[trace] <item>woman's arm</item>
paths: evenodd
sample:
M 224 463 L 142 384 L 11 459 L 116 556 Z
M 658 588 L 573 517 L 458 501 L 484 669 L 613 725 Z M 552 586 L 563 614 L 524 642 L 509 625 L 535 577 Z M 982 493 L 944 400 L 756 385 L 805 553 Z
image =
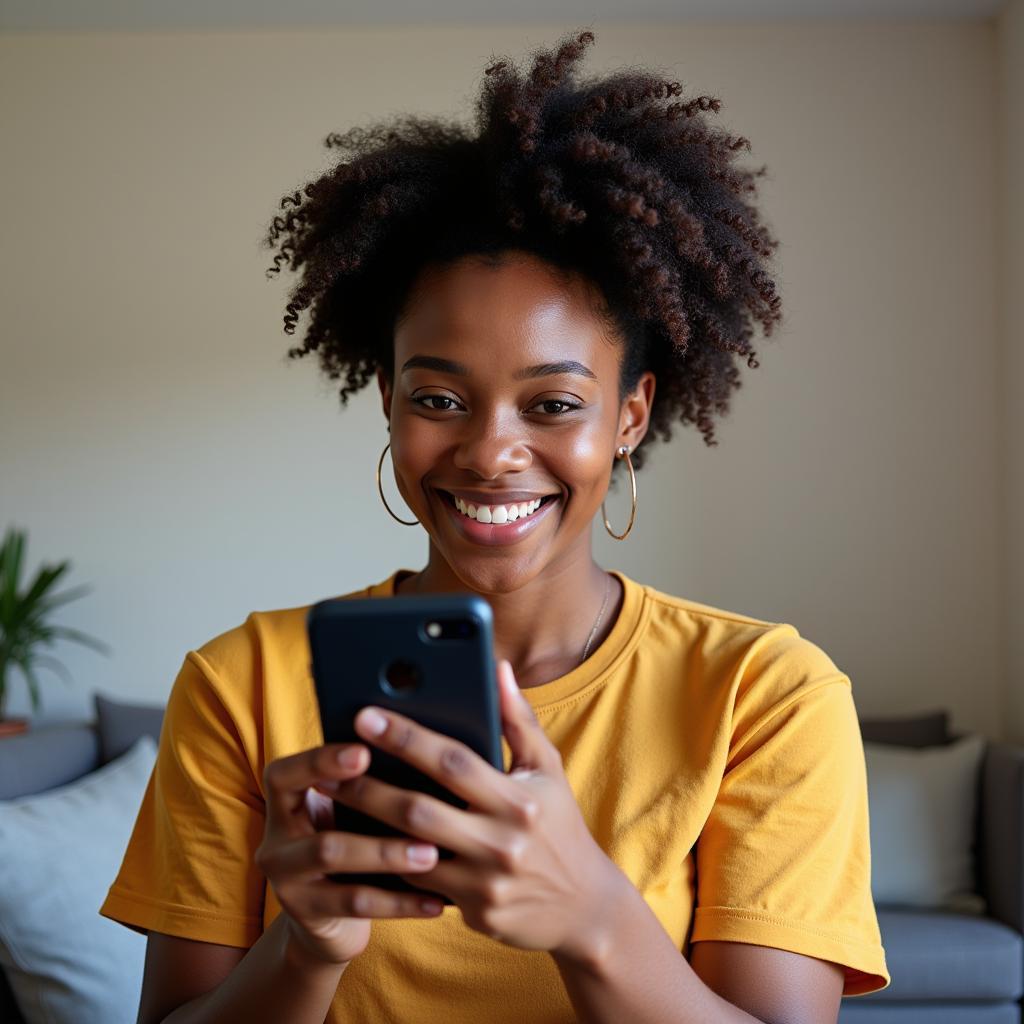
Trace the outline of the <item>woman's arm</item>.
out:
M 283 909 L 248 950 L 177 938 L 150 931 L 138 1024 L 201 1024 L 236 1020 L 322 1024 L 346 965 L 364 950 L 369 939 L 372 918 L 437 917 L 443 908 L 441 902 L 412 893 L 391 893 L 371 886 L 338 884 L 327 877 L 339 872 L 427 872 L 437 860 L 437 849 L 429 846 L 426 861 L 413 859 L 409 841 L 335 832 L 332 799 L 318 791 L 319 787 L 330 789 L 361 776 L 369 764 L 366 748 L 357 744 L 328 744 L 274 760 L 264 769 L 264 791 L 267 795 L 264 839 L 253 855 L 255 864 L 266 877 Z
M 291 1024 L 323 1024 L 346 964 L 330 962 L 317 958 L 291 938 L 287 917 L 281 913 L 247 951 L 150 932 L 138 1024 L 211 1024 L 238 1020 L 253 1024 L 287 1021 Z M 203 990 L 202 994 L 181 1003 L 182 994 Z
M 729 942 L 696 942 L 690 967 L 642 896 L 624 875 L 617 893 L 608 899 L 607 929 L 596 935 L 590 949 L 574 956 L 552 953 L 580 1024 L 611 1024 L 626 1020 L 640 1024 L 797 1024 L 823 1024 L 837 1020 L 844 981 L 844 970 L 836 964 L 772 948 Z

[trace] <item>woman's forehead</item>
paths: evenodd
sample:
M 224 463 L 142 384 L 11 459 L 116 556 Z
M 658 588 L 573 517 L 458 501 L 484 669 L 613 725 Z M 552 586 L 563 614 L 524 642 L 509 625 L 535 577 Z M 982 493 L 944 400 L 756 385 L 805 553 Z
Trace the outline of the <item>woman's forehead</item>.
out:
M 598 373 L 610 361 L 617 366 L 618 354 L 608 343 L 606 325 L 595 312 L 593 291 L 583 278 L 567 279 L 526 253 L 493 265 L 466 258 L 448 266 L 427 268 L 418 278 L 402 316 L 395 326 L 395 363 L 399 368 L 411 357 L 425 355 L 446 359 L 471 368 L 495 360 L 519 368 L 574 359 Z

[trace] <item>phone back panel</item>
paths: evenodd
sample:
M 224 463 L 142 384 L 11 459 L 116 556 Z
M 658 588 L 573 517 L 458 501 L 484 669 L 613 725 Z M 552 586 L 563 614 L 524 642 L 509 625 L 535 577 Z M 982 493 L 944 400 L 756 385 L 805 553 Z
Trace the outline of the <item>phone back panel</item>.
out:
M 379 749 L 356 734 L 353 723 L 357 711 L 370 704 L 395 711 L 467 745 L 498 770 L 504 770 L 501 742 L 500 712 L 494 671 L 492 614 L 488 603 L 474 594 L 451 594 L 320 601 L 310 609 L 307 619 L 313 673 L 325 743 L 353 742 L 367 745 L 372 753 L 367 774 L 399 788 L 424 792 L 463 809 L 467 803 L 405 761 Z M 377 836 L 403 836 L 407 833 L 335 801 L 335 825 L 338 830 Z M 409 884 L 395 874 L 352 872 L 329 876 L 340 882 L 367 884 L 394 891 L 428 891 Z M 430 637 L 430 623 L 459 624 L 464 620 L 472 624 L 467 636 Z M 439 847 L 439 858 L 450 859 L 452 852 Z M 400 686 L 387 682 L 389 674 Z

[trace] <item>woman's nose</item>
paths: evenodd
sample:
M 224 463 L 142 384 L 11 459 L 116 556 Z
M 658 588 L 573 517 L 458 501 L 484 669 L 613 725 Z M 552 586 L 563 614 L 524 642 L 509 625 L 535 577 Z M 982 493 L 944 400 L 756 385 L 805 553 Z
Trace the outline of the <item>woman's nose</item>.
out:
M 454 456 L 455 465 L 460 469 L 466 470 L 483 479 L 494 479 L 505 473 L 522 471 L 530 465 L 532 458 L 521 424 L 513 423 L 507 418 L 493 416 L 485 418 L 472 417 L 467 421 L 463 434 L 460 438 Z

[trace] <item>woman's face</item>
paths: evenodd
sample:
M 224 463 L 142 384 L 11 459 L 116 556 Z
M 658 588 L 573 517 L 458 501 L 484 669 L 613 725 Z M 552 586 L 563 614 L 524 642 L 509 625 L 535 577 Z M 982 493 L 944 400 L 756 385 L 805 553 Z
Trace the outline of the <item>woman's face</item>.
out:
M 602 320 L 593 311 L 593 287 L 577 275 L 569 288 L 532 254 L 507 251 L 499 266 L 463 259 L 448 267 L 428 267 L 415 282 L 394 337 L 394 378 L 379 376 L 396 480 L 403 498 L 430 536 L 435 549 L 465 586 L 482 594 L 514 591 L 539 576 L 567 570 L 590 557 L 590 524 L 605 495 L 617 446 L 635 448 L 646 430 L 654 387 L 653 374 L 645 373 L 631 395 L 619 401 L 621 342 L 608 336 Z

